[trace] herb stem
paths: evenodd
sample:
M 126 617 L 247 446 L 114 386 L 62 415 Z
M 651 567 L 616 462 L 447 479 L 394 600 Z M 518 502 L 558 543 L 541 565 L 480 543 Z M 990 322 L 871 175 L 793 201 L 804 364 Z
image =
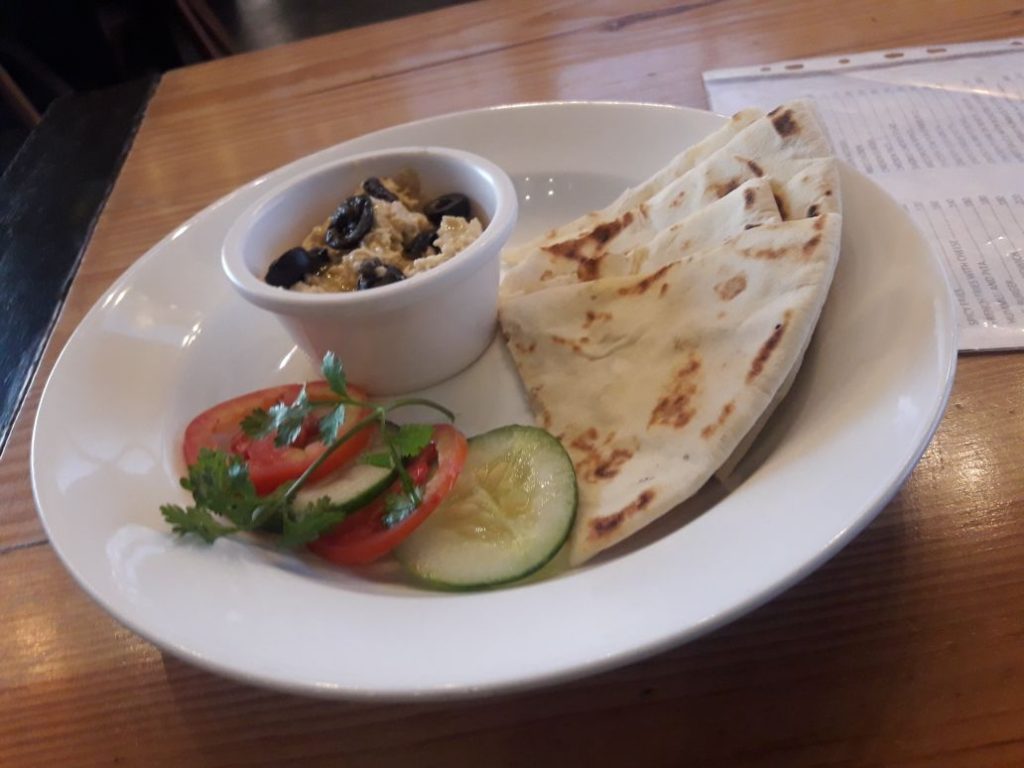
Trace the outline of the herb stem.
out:
M 293 501 L 298 491 L 308 479 L 326 460 L 330 455 L 342 445 L 347 442 L 359 432 L 380 420 L 378 412 L 373 412 L 354 425 L 342 435 L 336 438 L 317 458 L 291 485 L 285 493 L 285 500 L 289 502 Z
M 454 413 L 443 406 L 428 399 L 422 398 L 408 398 L 406 399 L 398 400 L 391 403 L 383 409 L 387 412 L 400 408 L 412 406 L 422 406 L 430 408 L 441 413 L 450 421 L 454 421 L 455 417 Z

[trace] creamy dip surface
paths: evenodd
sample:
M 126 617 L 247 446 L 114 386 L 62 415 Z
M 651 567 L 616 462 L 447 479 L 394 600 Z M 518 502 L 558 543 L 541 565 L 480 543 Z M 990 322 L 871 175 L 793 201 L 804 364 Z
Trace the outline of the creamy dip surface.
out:
M 355 246 L 348 250 L 329 247 L 327 238 L 335 213 L 313 228 L 301 244 L 306 251 L 326 253 L 326 264 L 291 286 L 291 290 L 306 292 L 330 292 L 351 291 L 373 286 L 373 280 L 366 277 L 371 271 L 386 283 L 400 279 L 389 268 L 399 271 L 404 278 L 412 277 L 446 262 L 479 238 L 483 228 L 479 219 L 444 215 L 436 228 L 423 212 L 425 203 L 422 199 L 419 179 L 413 171 L 404 172 L 378 180 L 397 199 L 390 201 L 371 196 L 373 212 L 373 225 Z M 357 189 L 353 195 L 365 195 L 364 189 Z

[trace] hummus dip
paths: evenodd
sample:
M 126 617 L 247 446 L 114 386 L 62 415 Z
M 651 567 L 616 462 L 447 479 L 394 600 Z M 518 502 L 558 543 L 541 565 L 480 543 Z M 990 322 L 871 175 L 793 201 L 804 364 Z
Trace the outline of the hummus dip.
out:
M 419 179 L 414 172 L 406 171 L 387 178 L 369 179 L 341 206 L 352 215 L 346 218 L 341 208 L 314 228 L 302 242 L 302 249 L 318 255 L 320 267 L 292 285 L 289 289 L 306 292 L 336 292 L 360 290 L 400 281 L 431 269 L 449 260 L 477 239 L 484 228 L 477 217 L 465 218 L 455 215 L 442 215 L 436 227 L 424 212 L 432 204 L 422 201 Z M 355 209 L 372 204 L 372 225 L 351 248 L 339 247 L 337 234 L 349 219 L 356 219 Z M 355 201 L 356 197 L 366 197 L 370 201 Z M 354 226 L 356 236 L 360 227 Z

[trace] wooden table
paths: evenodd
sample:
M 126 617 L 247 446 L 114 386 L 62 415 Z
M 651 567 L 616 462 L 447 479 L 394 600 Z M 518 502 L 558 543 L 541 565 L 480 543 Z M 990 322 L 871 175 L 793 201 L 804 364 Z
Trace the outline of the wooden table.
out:
M 1024 476 L 1020 438 L 1024 431 L 1024 355 L 995 354 L 962 358 L 948 412 L 931 446 L 903 490 L 868 529 L 826 566 L 770 604 L 710 636 L 628 668 L 548 690 L 469 704 L 367 706 L 316 701 L 271 693 L 218 678 L 169 657 L 109 619 L 70 579 L 45 539 L 31 497 L 28 460 L 32 422 L 42 386 L 57 354 L 85 311 L 119 274 L 168 231 L 221 195 L 258 174 L 325 146 L 381 127 L 439 113 L 507 102 L 556 99 L 630 99 L 703 106 L 702 69 L 860 49 L 1024 35 L 1020 1 L 859 0 L 841 4 L 811 0 L 610 3 L 579 0 L 484 1 L 173 72 L 163 77 L 106 207 L 0 465 L 0 765 L 389 765 L 650 764 L 717 766 L 963 766 L 1024 765 Z

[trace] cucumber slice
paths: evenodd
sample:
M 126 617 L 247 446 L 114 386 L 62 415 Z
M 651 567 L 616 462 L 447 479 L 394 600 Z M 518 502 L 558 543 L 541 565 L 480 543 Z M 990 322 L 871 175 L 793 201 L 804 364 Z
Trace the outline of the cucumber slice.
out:
M 297 492 L 295 501 L 298 507 L 328 495 L 335 504 L 344 505 L 354 510 L 366 505 L 386 490 L 397 476 L 397 471 L 365 464 L 354 463 L 330 475 L 322 481 L 312 486 L 304 486 Z
M 459 589 L 486 587 L 518 580 L 540 569 L 559 551 L 571 531 L 577 504 L 576 479 L 572 463 L 561 444 L 547 432 L 536 427 L 508 426 L 471 438 L 466 462 L 452 491 L 426 521 L 396 549 L 396 557 L 414 576 L 435 586 Z

